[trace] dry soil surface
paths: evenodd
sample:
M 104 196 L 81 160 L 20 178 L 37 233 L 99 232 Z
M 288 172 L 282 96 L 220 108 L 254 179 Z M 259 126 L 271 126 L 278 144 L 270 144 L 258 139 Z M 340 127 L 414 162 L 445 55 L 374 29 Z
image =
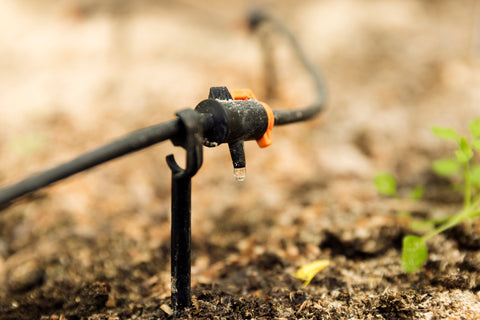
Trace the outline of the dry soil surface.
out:
M 429 260 L 417 273 L 405 274 L 400 266 L 402 236 L 411 233 L 407 220 L 399 214 L 406 205 L 415 218 L 441 217 L 458 211 L 462 197 L 451 189 L 450 182 L 433 175 L 430 168 L 431 160 L 449 155 L 453 147 L 430 134 L 431 125 L 450 126 L 465 133 L 468 121 L 480 113 L 480 9 L 478 1 L 416 0 L 348 0 L 292 1 L 264 1 L 262 5 L 286 23 L 321 70 L 329 86 L 329 108 L 317 120 L 273 129 L 274 145 L 262 150 L 253 143 L 246 143 L 247 179 L 241 183 L 234 181 L 227 146 L 205 150 L 204 165 L 193 180 L 192 239 L 192 307 L 179 316 L 191 319 L 476 319 L 480 317 L 480 221 L 470 221 L 431 239 Z M 176 110 L 193 107 L 208 96 L 209 86 L 250 87 L 274 108 L 296 108 L 309 102 L 314 91 L 283 40 L 278 38 L 275 59 L 280 66 L 275 97 L 266 97 L 259 42 L 246 30 L 244 19 L 250 1 L 183 1 L 3 0 L 0 5 L 0 182 L 3 187 L 62 162 L 134 130 L 172 119 Z M 170 288 L 170 173 L 164 157 L 173 151 L 177 158 L 184 158 L 183 151 L 166 142 L 55 184 L 0 212 L 0 319 L 171 319 Z M 378 171 L 394 172 L 402 196 L 419 183 L 427 188 L 421 202 L 410 204 L 377 195 L 372 180 Z M 307 287 L 292 275 L 299 267 L 318 259 L 330 259 L 330 266 L 320 272 Z

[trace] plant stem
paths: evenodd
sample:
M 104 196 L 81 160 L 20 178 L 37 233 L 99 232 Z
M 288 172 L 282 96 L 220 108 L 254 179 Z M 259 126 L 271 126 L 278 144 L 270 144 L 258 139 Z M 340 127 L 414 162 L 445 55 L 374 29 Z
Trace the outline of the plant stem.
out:
M 470 206 L 471 200 L 471 188 L 470 169 L 468 160 L 465 164 L 464 180 L 465 185 L 464 190 L 464 208 L 468 208 Z
M 454 226 L 467 219 L 476 217 L 480 215 L 480 211 L 477 210 L 480 204 L 480 199 L 477 199 L 473 204 L 466 207 L 456 214 L 452 216 L 449 220 L 436 229 L 427 234 L 422 237 L 425 241 L 434 236 Z

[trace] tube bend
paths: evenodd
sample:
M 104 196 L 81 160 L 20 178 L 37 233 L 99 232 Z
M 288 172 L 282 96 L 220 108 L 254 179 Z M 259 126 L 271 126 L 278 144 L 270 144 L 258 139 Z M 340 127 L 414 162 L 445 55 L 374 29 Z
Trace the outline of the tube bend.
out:
M 275 125 L 282 125 L 307 120 L 315 116 L 325 109 L 327 97 L 327 93 L 323 78 L 320 72 L 313 62 L 309 59 L 302 49 L 295 37 L 293 35 L 285 26 L 282 22 L 272 16 L 261 10 L 257 9 L 250 12 L 248 19 L 250 30 L 254 33 L 262 23 L 270 23 L 273 29 L 284 36 L 293 50 L 295 55 L 305 70 L 310 76 L 314 84 L 316 95 L 314 101 L 309 105 L 300 109 L 284 110 L 274 110 Z

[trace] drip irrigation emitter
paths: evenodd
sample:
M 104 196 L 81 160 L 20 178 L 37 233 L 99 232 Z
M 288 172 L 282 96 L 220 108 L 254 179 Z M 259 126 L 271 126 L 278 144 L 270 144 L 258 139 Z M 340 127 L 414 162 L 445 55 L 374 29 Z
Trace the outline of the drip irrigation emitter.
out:
M 75 174 L 124 155 L 137 151 L 166 140 L 171 140 L 173 144 L 186 149 L 186 164 L 184 169 L 177 164 L 173 155 L 168 155 L 166 160 L 172 174 L 171 209 L 171 272 L 172 276 L 171 295 L 172 307 L 175 315 L 191 305 L 191 180 L 201 167 L 203 160 L 203 146 L 214 147 L 224 143 L 228 143 L 233 164 L 235 178 L 241 182 L 245 177 L 245 166 L 244 141 L 256 140 L 260 147 L 266 147 L 272 143 L 271 132 L 274 125 L 282 125 L 307 120 L 318 114 L 324 107 L 326 96 L 322 78 L 312 62 L 304 54 L 293 35 L 285 28 L 281 22 L 261 11 L 256 11 L 249 15 L 249 24 L 252 31 L 258 30 L 261 25 L 268 24 L 276 31 L 285 36 L 305 70 L 311 75 L 316 91 L 316 100 L 310 105 L 301 109 L 289 110 L 273 110 L 265 103 L 259 101 L 249 89 L 229 91 L 226 87 L 211 87 L 208 99 L 200 102 L 195 109 L 187 109 L 177 112 L 177 119 L 142 129 L 51 169 L 6 188 L 0 190 L 0 206 L 4 208 L 12 205 L 14 200 Z M 270 52 L 265 57 L 272 57 Z

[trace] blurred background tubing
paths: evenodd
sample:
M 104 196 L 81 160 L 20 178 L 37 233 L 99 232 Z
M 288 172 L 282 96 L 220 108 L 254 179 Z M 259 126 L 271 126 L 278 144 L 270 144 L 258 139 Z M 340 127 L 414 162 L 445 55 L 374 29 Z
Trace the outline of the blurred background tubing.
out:
M 307 120 L 313 117 L 322 111 L 325 107 L 327 97 L 327 93 L 323 78 L 315 64 L 309 59 L 302 49 L 294 35 L 288 29 L 280 20 L 262 11 L 253 11 L 249 16 L 249 23 L 251 31 L 258 31 L 262 40 L 267 38 L 259 30 L 259 26 L 263 23 L 270 23 L 273 28 L 273 30 L 283 35 L 287 40 L 294 53 L 305 70 L 311 76 L 316 92 L 315 100 L 308 106 L 301 109 L 283 110 L 274 110 L 275 121 L 275 125 L 282 125 Z M 264 62 L 265 67 L 271 69 L 266 71 L 267 75 L 274 78 L 267 81 L 267 95 L 273 94 L 272 86 L 276 81 L 276 72 L 270 68 L 274 68 L 274 64 L 269 61 Z M 266 42 L 262 41 L 262 50 L 267 51 L 272 50 L 272 46 L 270 41 Z M 270 60 L 274 57 L 270 52 L 264 52 L 264 60 Z

